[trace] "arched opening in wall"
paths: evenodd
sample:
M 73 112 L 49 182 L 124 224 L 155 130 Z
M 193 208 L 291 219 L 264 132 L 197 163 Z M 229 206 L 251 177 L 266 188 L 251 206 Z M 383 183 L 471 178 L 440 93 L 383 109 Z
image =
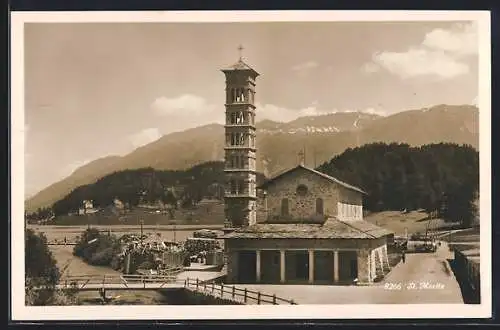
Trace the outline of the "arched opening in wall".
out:
M 244 146 L 245 144 L 245 134 L 243 133 L 239 133 L 239 141 L 238 145 L 240 146 Z
M 281 202 L 281 215 L 284 216 L 288 216 L 289 214 L 289 203 L 288 198 L 283 198 Z
M 324 213 L 324 206 L 323 199 L 321 198 L 317 198 L 316 201 L 316 214 L 319 215 L 323 215 Z
M 237 188 L 237 193 L 241 195 L 241 194 L 245 194 L 246 193 L 245 188 L 245 181 L 240 179 L 240 180 L 237 181 L 238 189 Z
M 301 184 L 297 186 L 296 193 L 299 196 L 305 196 L 307 194 L 308 190 L 307 186 L 303 184 Z
M 243 124 L 244 122 L 244 112 L 242 111 L 240 111 L 236 113 L 237 117 L 236 118 L 236 124 Z

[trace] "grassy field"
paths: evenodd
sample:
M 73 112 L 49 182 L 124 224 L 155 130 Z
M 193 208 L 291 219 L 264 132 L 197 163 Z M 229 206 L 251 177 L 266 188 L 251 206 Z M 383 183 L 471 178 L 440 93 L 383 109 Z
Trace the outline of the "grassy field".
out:
M 428 214 L 424 212 L 413 211 L 408 213 L 403 213 L 399 211 L 384 211 L 367 215 L 364 220 L 390 230 L 394 232 L 397 236 L 406 234 L 405 233 L 406 228 L 409 234 L 418 232 L 422 233 L 425 232 L 428 221 Z M 446 223 L 441 219 L 432 219 L 433 227 L 442 230 L 455 227 L 458 224 L 452 223 Z
M 73 246 L 50 246 L 50 249 L 53 255 L 56 260 L 58 267 L 61 269 L 69 263 L 69 265 L 64 275 L 99 275 L 110 274 L 119 275 L 120 273 L 116 271 L 109 267 L 102 267 L 90 265 L 86 263 L 81 259 L 72 255 Z
M 449 238 L 452 243 L 456 243 L 461 242 L 466 243 L 479 243 L 480 239 L 480 232 L 479 228 L 472 228 L 464 230 L 451 234 L 451 238 Z

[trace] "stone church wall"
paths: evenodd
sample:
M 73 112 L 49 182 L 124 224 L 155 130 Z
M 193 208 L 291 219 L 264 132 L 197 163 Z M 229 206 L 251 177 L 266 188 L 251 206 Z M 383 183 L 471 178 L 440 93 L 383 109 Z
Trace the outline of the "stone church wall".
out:
M 261 193 L 258 202 L 258 222 L 262 222 L 266 219 L 274 222 L 278 221 L 282 222 L 302 220 L 311 220 L 315 219 L 321 221 L 328 217 L 334 217 L 338 215 L 338 202 L 362 206 L 362 195 L 356 192 L 339 185 L 306 170 L 299 169 L 294 172 L 287 174 L 285 178 L 278 179 L 268 187 L 265 196 Z M 283 198 L 288 200 L 288 212 L 283 212 L 282 205 Z M 317 211 L 318 203 L 317 198 L 322 198 L 322 213 Z M 302 193 L 298 186 L 306 188 Z

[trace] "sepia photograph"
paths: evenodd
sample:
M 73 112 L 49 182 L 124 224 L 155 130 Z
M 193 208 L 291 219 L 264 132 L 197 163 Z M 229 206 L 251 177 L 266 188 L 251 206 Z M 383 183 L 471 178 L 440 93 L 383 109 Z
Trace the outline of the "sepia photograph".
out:
M 488 12 L 335 11 L 241 12 L 157 12 L 13 12 L 11 35 L 11 285 L 12 318 L 22 320 L 328 318 L 478 318 L 491 316 L 490 110 L 490 17 Z

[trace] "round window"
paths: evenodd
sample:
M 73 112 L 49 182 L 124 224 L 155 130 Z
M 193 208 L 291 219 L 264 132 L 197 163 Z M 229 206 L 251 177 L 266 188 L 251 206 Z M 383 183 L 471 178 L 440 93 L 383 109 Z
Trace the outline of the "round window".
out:
M 302 196 L 306 195 L 308 190 L 307 186 L 306 186 L 302 184 L 298 186 L 296 190 L 297 195 Z

